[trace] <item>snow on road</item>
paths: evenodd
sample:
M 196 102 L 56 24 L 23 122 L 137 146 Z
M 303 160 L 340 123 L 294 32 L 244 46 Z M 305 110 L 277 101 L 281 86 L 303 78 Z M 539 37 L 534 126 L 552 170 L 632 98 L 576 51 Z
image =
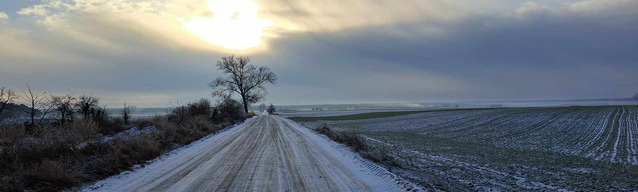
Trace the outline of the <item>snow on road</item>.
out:
M 258 116 L 232 129 L 199 141 L 186 148 L 181 149 L 142 168 L 100 181 L 84 189 L 84 191 L 396 191 L 415 190 L 419 188 L 380 167 L 361 158 L 344 147 L 310 131 L 289 120 L 274 116 Z

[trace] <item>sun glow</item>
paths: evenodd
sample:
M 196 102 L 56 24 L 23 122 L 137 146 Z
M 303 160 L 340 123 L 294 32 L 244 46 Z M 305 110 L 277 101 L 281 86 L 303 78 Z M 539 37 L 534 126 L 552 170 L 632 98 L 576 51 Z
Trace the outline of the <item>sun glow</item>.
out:
M 274 23 L 270 20 L 264 19 L 257 17 L 258 7 L 256 3 L 250 0 L 208 0 L 208 9 L 213 13 L 212 17 L 198 17 L 185 24 L 185 29 L 192 34 L 211 44 L 217 45 L 228 49 L 241 50 L 259 46 L 261 43 L 261 37 L 265 34 L 264 31 Z

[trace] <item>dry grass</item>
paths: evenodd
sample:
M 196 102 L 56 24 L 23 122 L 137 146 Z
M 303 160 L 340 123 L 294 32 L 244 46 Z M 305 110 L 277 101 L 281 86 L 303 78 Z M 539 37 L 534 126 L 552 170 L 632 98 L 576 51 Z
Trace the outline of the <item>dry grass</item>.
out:
M 96 142 L 96 138 L 101 128 L 91 121 L 78 121 L 62 126 L 40 126 L 34 127 L 31 133 L 26 132 L 24 127 L 19 125 L 0 127 L 3 148 L 0 152 L 0 191 L 21 191 L 25 190 L 44 191 L 57 191 L 70 188 L 79 184 L 93 181 L 111 176 L 130 169 L 136 164 L 142 164 L 176 147 L 188 144 L 210 134 L 221 130 L 222 125 L 213 124 L 206 116 L 188 117 L 181 125 L 164 118 L 157 117 L 149 121 L 139 123 L 155 126 L 159 129 L 125 139 L 119 138 L 109 142 Z M 231 125 L 227 121 L 224 125 Z
M 211 107 L 209 102 L 202 100 L 176 109 L 169 117 L 159 116 L 139 120 L 134 124 L 141 128 L 155 125 L 156 129 L 135 135 L 130 138 L 119 138 L 109 141 L 104 141 L 99 138 L 100 134 L 112 135 L 124 130 L 124 125 L 116 119 L 110 118 L 104 112 L 93 118 L 87 118 L 62 125 L 31 125 L 27 127 L 20 124 L 0 125 L 0 191 L 56 191 L 69 189 L 80 184 L 102 179 L 130 169 L 137 164 L 143 164 L 174 148 L 188 144 L 234 123 L 244 120 L 246 117 L 239 106 L 221 103 L 215 108 Z
M 345 131 L 345 132 L 338 133 L 329 128 L 327 124 L 323 123 L 322 123 L 314 130 L 317 132 L 325 135 L 331 139 L 335 141 L 346 145 L 353 149 L 356 152 L 366 149 L 366 146 L 362 138 L 357 135 L 356 133 L 350 132 Z
M 66 173 L 62 163 L 56 161 L 48 160 L 44 160 L 40 164 L 29 170 L 23 175 L 25 184 L 29 186 L 33 186 L 39 188 L 44 190 L 42 191 L 56 191 L 73 186 L 74 184 L 70 177 Z
M 363 138 L 354 132 L 348 131 L 337 132 L 332 130 L 326 123 L 319 123 L 319 126 L 315 130 L 315 131 L 328 137 L 332 140 L 345 145 L 349 147 L 354 151 L 359 153 L 365 158 L 375 162 L 383 164 L 389 166 L 400 167 L 404 167 L 396 157 L 389 155 L 386 149 L 372 146 L 367 144 Z

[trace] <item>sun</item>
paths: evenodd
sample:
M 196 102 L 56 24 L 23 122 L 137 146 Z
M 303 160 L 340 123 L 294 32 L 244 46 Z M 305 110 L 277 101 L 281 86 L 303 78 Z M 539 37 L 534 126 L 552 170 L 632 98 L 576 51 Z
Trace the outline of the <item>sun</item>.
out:
M 213 13 L 212 17 L 198 17 L 186 23 L 185 26 L 186 31 L 208 43 L 223 47 L 227 49 L 240 50 L 256 47 L 261 44 L 261 37 L 265 34 L 264 31 L 274 23 L 270 20 L 264 19 L 257 17 L 258 8 L 257 4 L 250 0 L 207 0 L 208 9 Z

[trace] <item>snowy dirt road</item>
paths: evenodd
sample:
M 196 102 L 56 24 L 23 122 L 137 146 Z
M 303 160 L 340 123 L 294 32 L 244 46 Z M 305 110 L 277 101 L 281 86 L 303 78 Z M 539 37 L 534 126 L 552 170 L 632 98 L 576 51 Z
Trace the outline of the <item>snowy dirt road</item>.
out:
M 232 129 L 201 140 L 134 171 L 116 176 L 97 182 L 91 186 L 86 187 L 84 191 L 403 191 L 417 188 L 412 184 L 406 182 L 374 164 L 362 159 L 342 146 L 312 132 L 289 120 L 274 116 L 255 117 Z

